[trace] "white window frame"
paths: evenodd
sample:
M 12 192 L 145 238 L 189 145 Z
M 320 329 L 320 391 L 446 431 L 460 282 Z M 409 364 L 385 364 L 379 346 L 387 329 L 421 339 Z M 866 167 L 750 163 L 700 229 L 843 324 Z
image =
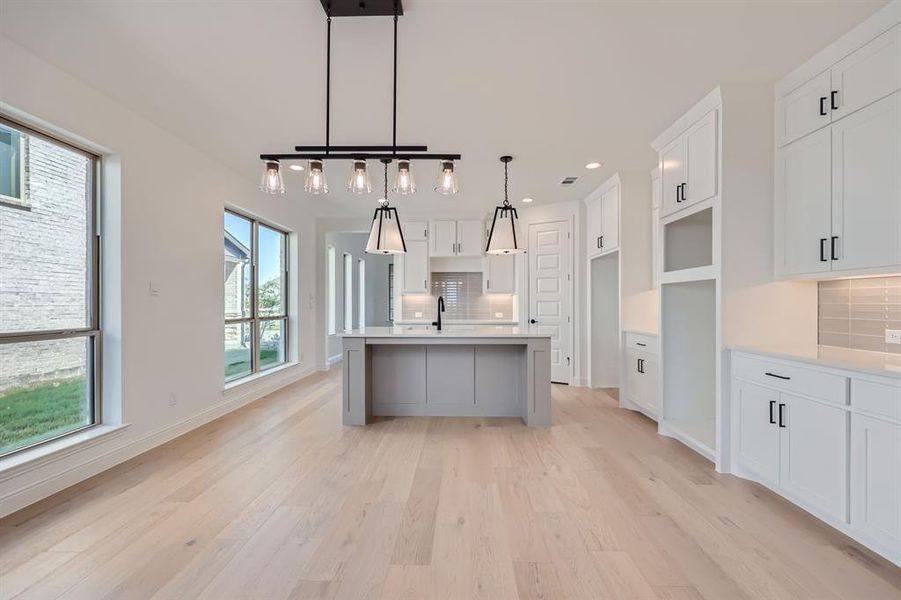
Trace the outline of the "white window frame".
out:
M 327 278 L 328 282 L 327 315 L 327 331 L 328 335 L 336 335 L 337 309 L 337 296 L 336 283 L 337 277 L 336 250 L 334 246 L 328 246 L 327 251 Z
M 344 313 L 343 317 L 344 325 L 344 330 L 353 330 L 353 305 L 354 301 L 353 286 L 353 256 L 349 253 L 344 253 L 343 261 L 344 269 Z
M 362 329 L 366 326 L 365 309 L 365 283 L 366 285 L 365 263 L 365 259 L 358 259 L 358 278 L 359 282 L 358 287 L 358 300 L 359 306 L 357 323 L 358 321 L 358 328 Z
M 20 196 L 18 197 L 0 193 L 0 203 L 4 203 L 16 207 L 27 207 L 29 204 L 26 197 L 26 175 L 25 168 L 26 164 L 25 145 L 25 137 L 32 134 L 28 128 L 0 118 L 0 124 L 4 125 L 8 128 L 16 130 L 21 133 L 19 141 L 19 182 Z M 70 149 L 75 149 L 82 153 L 86 153 L 82 149 L 77 149 L 66 143 L 46 136 L 42 136 L 49 140 L 62 145 Z

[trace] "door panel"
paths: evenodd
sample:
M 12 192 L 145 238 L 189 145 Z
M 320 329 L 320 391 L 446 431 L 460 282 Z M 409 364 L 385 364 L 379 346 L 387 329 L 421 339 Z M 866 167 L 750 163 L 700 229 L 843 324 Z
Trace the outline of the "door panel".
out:
M 482 237 L 482 222 L 477 220 L 462 220 L 457 222 L 457 256 L 481 256 L 484 249 L 484 245 Z
M 554 382 L 569 383 L 571 376 L 571 299 L 569 281 L 570 268 L 569 221 L 531 224 L 529 228 L 529 318 L 538 321 L 534 326 L 551 335 L 551 375 Z
M 901 27 L 896 26 L 851 54 L 832 68 L 832 85 L 838 96 L 834 98 L 836 108 L 833 110 L 832 121 L 837 120 L 894 92 L 901 89 Z
M 837 237 L 836 259 L 833 263 L 833 270 L 854 269 L 891 266 L 901 264 L 901 164 L 901 91 L 837 122 L 832 126 L 833 186 L 833 235 Z
M 616 186 L 604 194 L 601 198 L 601 215 L 602 231 L 601 250 L 604 252 L 618 248 L 619 222 L 619 186 Z
M 780 274 L 802 274 L 828 271 L 832 268 L 829 256 L 829 243 L 831 232 L 832 145 L 830 128 L 825 128 L 777 150 L 776 179 L 778 186 L 776 190 L 776 249 L 777 269 Z
M 663 206 L 661 215 L 666 216 L 682 208 L 682 203 L 676 201 L 680 198 L 678 188 L 685 181 L 684 176 L 684 139 L 679 137 L 661 151 L 660 156 L 661 160 L 662 184 L 661 190 Z
M 682 208 L 713 197 L 717 194 L 717 117 L 718 111 L 714 110 L 709 113 L 685 133 L 685 165 L 686 172 L 685 179 L 686 185 L 683 189 L 683 197 Z
M 829 105 L 831 86 L 831 73 L 827 70 L 778 100 L 776 104 L 776 129 L 777 145 L 782 146 L 811 132 L 830 123 L 831 115 Z
M 450 220 L 430 221 L 430 249 L 432 257 L 448 257 L 455 256 L 455 250 L 457 238 L 457 225 L 456 221 Z
M 847 522 L 848 489 L 847 470 L 847 449 L 849 441 L 848 413 L 841 408 L 782 393 L 781 401 L 784 405 L 780 444 L 781 450 L 780 483 L 781 487 L 804 502 L 827 513 L 837 519 Z
M 901 548 L 901 425 L 854 414 L 851 419 L 851 523 L 853 527 L 889 548 Z
M 738 450 L 738 459 L 743 466 L 768 482 L 774 484 L 778 483 L 780 442 L 778 425 L 771 422 L 776 416 L 776 412 L 779 402 L 779 393 L 769 389 L 742 382 L 738 388 L 739 431 Z

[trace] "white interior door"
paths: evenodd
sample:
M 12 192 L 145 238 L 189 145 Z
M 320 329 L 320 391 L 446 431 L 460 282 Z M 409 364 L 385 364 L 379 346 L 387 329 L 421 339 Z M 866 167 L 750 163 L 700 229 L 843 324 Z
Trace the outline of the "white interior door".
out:
M 529 321 L 541 331 L 551 333 L 551 377 L 554 382 L 569 383 L 572 370 L 571 294 L 570 285 L 571 261 L 570 236 L 570 225 L 568 221 L 556 221 L 545 223 L 537 223 L 529 225 Z

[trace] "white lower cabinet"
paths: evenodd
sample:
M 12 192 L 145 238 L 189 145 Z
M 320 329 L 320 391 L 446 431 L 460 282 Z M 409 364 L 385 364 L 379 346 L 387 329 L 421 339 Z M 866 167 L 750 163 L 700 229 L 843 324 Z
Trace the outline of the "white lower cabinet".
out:
M 848 482 L 847 478 L 848 412 L 844 408 L 788 394 L 781 394 L 776 418 L 780 431 L 780 457 L 779 484 L 788 494 L 842 522 L 847 522 Z
M 731 408 L 731 441 L 733 472 L 757 480 L 901 566 L 901 381 L 839 369 L 758 355 L 732 353 Z
M 895 548 L 901 556 L 901 424 L 858 414 L 851 414 L 851 526 L 886 548 Z
M 657 338 L 650 335 L 627 332 L 625 336 L 624 368 L 625 374 L 623 381 L 625 382 L 624 397 L 627 401 L 639 407 L 641 411 L 653 418 L 658 418 L 659 408 L 657 353 Z

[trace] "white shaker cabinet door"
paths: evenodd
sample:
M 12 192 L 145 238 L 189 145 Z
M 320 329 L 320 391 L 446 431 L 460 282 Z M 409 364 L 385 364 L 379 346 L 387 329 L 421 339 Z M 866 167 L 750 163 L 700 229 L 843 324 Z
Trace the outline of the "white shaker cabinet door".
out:
M 862 108 L 896 91 L 901 89 L 901 26 L 895 26 L 848 56 L 834 66 L 831 71 L 832 88 L 829 101 L 833 122 Z
M 615 186 L 602 195 L 600 203 L 601 205 L 601 218 L 602 228 L 601 251 L 604 252 L 618 248 L 619 241 L 619 187 Z
M 428 242 L 424 241 L 406 241 L 407 251 L 402 257 L 403 281 L 403 293 L 429 293 L 429 261 Z
M 430 231 L 429 235 L 430 249 L 430 253 L 432 257 L 451 257 L 456 255 L 457 229 L 457 222 L 454 220 L 440 220 L 436 221 L 430 221 Z
M 851 416 L 851 523 L 854 528 L 888 548 L 896 548 L 901 556 L 901 425 L 856 414 Z
M 478 220 L 461 220 L 457 222 L 457 250 L 456 254 L 459 256 L 481 256 L 484 249 L 484 244 L 482 236 L 482 222 Z M 523 239 L 518 242 L 524 243 Z
M 485 292 L 490 293 L 499 293 L 512 294 L 516 292 L 515 261 L 515 255 L 510 254 L 506 255 L 487 255 L 484 260 L 486 265 L 485 274 Z
M 849 441 L 849 415 L 847 411 L 839 407 L 788 394 L 782 394 L 777 412 L 777 419 L 781 433 L 780 448 L 781 461 L 780 472 L 780 486 L 792 495 L 808 505 L 823 511 L 839 521 L 847 522 L 848 490 L 847 467 L 847 448 Z
M 830 107 L 831 93 L 831 73 L 827 70 L 808 81 L 786 95 L 777 100 L 775 110 L 777 146 L 782 146 L 808 134 L 830 123 L 831 117 Z
M 678 137 L 660 152 L 661 172 L 661 182 L 662 216 L 666 216 L 679 210 L 683 205 L 682 192 L 685 181 L 685 155 L 684 138 Z
M 738 400 L 739 422 L 738 459 L 742 466 L 755 474 L 768 483 L 773 484 L 778 483 L 779 465 L 780 437 L 776 417 L 779 401 L 779 392 L 766 388 L 742 382 L 740 382 L 737 391 Z
M 832 146 L 830 128 L 824 128 L 777 150 L 776 169 L 776 204 L 775 253 L 777 275 L 807 274 L 829 271 L 831 267 L 830 250 L 831 227 Z
M 600 254 L 604 251 L 601 249 L 603 230 L 603 219 L 601 201 L 601 197 L 594 197 L 587 201 L 586 210 L 586 223 L 587 237 L 586 241 L 587 251 L 587 256 L 590 258 Z
M 685 159 L 686 165 L 685 184 L 682 191 L 682 206 L 688 206 L 714 197 L 717 193 L 718 167 L 718 154 L 717 117 L 718 111 L 713 110 L 694 125 L 685 134 Z
M 830 248 L 833 270 L 846 270 L 884 267 L 901 264 L 901 91 L 832 124 L 833 183 L 832 221 L 834 253 Z

